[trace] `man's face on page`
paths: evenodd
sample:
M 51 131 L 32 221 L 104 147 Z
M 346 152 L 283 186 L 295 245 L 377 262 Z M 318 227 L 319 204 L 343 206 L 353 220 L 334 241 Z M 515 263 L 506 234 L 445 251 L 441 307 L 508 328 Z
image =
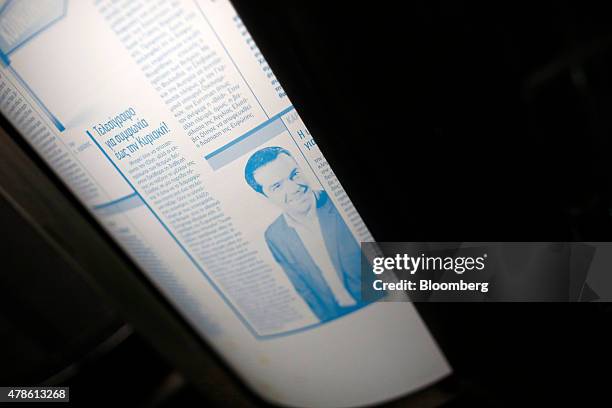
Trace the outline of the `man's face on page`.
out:
M 313 208 L 313 196 L 311 188 L 302 171 L 293 158 L 285 154 L 280 154 L 277 158 L 256 170 L 253 176 L 258 183 L 262 186 L 263 192 L 268 199 L 281 208 L 284 212 L 298 216 L 307 214 Z

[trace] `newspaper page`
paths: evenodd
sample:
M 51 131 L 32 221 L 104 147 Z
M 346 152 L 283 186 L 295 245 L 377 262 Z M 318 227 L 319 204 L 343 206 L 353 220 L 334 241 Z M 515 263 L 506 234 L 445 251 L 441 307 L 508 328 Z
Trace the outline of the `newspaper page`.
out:
M 396 397 L 427 385 L 449 373 L 448 364 L 410 303 L 364 302 L 360 295 L 360 242 L 374 240 L 311 135 L 231 4 L 226 0 L 158 0 L 154 1 L 80 0 L 0 0 L 0 110 L 67 185 L 176 309 L 252 388 L 266 400 L 287 405 L 347 406 L 368 404 Z

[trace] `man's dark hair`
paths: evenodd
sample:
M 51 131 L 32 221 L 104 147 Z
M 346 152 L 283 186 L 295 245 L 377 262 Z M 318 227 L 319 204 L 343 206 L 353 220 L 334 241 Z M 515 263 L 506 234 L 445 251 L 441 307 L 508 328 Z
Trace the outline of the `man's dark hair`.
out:
M 256 191 L 265 195 L 262 186 L 255 180 L 254 175 L 256 170 L 274 160 L 281 154 L 285 154 L 290 157 L 292 157 L 289 151 L 281 147 L 274 146 L 276 147 L 267 147 L 256 152 L 249 158 L 245 167 L 245 178 L 247 183 Z

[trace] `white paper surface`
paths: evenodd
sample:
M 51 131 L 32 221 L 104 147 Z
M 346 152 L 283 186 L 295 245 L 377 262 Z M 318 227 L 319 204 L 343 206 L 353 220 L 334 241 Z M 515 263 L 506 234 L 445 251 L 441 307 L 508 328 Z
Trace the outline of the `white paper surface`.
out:
M 356 287 L 359 242 L 374 240 L 229 1 L 79 1 L 49 0 L 33 2 L 17 0 L 0 3 L 0 109 L 175 307 L 261 397 L 285 405 L 314 406 L 342 406 L 363 405 L 389 399 L 424 386 L 450 373 L 450 368 L 410 303 L 361 303 Z

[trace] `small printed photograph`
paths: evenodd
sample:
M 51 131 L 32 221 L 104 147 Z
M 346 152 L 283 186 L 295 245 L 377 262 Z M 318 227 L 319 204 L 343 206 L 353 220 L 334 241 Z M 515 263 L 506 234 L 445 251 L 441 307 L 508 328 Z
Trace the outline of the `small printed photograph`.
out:
M 332 320 L 364 306 L 361 295 L 361 251 L 360 246 L 342 217 L 331 198 L 322 186 L 299 150 L 287 143 L 281 143 L 286 139 L 291 142 L 289 138 L 279 137 L 245 155 L 230 165 L 241 168 L 240 181 L 250 190 L 255 204 L 248 212 L 252 220 L 250 224 L 256 229 L 249 232 L 253 240 L 261 240 L 259 247 L 270 255 L 271 261 L 281 269 L 283 276 L 320 322 Z M 232 169 L 232 173 L 236 174 L 238 169 Z

